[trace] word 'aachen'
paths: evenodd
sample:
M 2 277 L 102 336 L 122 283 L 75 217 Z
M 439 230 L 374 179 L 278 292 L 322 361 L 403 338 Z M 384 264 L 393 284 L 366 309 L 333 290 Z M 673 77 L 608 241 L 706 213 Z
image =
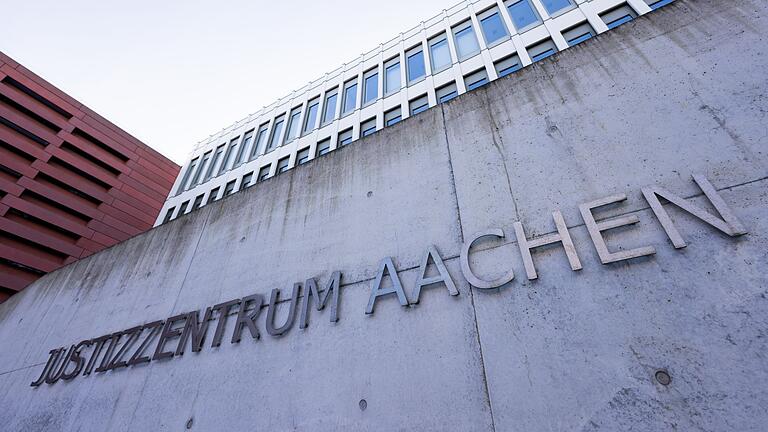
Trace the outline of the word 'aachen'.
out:
M 263 295 L 255 294 L 207 307 L 201 318 L 199 310 L 190 312 L 80 342 L 69 347 L 52 350 L 41 375 L 30 385 L 53 384 L 60 380 L 68 381 L 74 378 L 180 356 L 190 347 L 192 352 L 199 352 L 203 349 L 211 322 L 217 320 L 210 347 L 219 347 L 224 339 L 229 315 L 237 316 L 229 339 L 231 344 L 240 343 L 245 329 L 254 341 L 261 337 L 256 322 L 265 303 Z M 716 216 L 665 189 L 654 186 L 641 189 L 642 193 L 675 248 L 684 248 L 686 244 L 661 203 L 659 196 L 733 238 L 747 232 L 705 176 L 693 175 L 694 179 L 721 217 Z M 429 246 L 422 260 L 410 302 L 404 290 L 391 256 L 384 258 L 379 265 L 365 313 L 373 315 L 376 299 L 394 293 L 402 306 L 417 304 L 423 287 L 443 283 L 452 297 L 460 293 L 435 246 Z M 337 271 L 332 273 L 324 291 L 320 291 L 314 277 L 293 285 L 288 314 L 283 325 L 274 325 L 280 290 L 273 288 L 267 305 L 266 332 L 274 337 L 282 336 L 293 327 L 301 298 L 299 327 L 303 329 L 308 326 L 311 305 L 320 311 L 330 304 L 330 322 L 337 322 L 340 301 L 341 273 Z M 626 194 L 617 194 L 580 205 L 579 209 L 602 264 L 656 254 L 655 247 L 649 246 L 616 252 L 610 252 L 601 233 L 608 230 L 638 223 L 638 216 L 631 215 L 598 222 L 592 213 L 593 209 L 626 200 Z M 532 239 L 527 238 L 521 222 L 513 224 L 528 279 L 532 280 L 538 277 L 531 253 L 533 249 L 560 242 L 573 272 L 581 270 L 582 265 L 562 214 L 554 210 L 555 233 Z M 468 263 L 471 246 L 484 236 L 504 237 L 503 229 L 495 228 L 474 234 L 462 246 L 460 257 L 461 271 L 467 282 L 477 289 L 497 288 L 515 279 L 512 269 L 496 280 L 485 280 L 475 274 Z M 431 260 L 438 275 L 427 277 L 427 268 Z M 390 287 L 383 287 L 384 276 L 388 274 L 392 282 Z M 88 348 L 91 355 L 82 354 Z

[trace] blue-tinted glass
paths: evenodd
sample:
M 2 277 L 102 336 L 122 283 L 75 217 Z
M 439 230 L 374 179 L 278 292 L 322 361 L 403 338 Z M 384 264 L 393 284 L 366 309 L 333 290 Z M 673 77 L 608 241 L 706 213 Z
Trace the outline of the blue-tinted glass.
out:
M 443 96 L 439 99 L 439 103 L 447 102 L 448 101 L 454 98 L 458 95 L 456 91 L 451 92 Z
M 407 60 L 408 68 L 408 81 L 411 82 L 415 81 L 425 76 L 425 67 L 423 54 L 422 50 L 416 53 L 409 56 Z
M 470 56 L 479 51 L 479 46 L 471 25 L 455 34 L 456 46 L 460 58 L 465 58 Z
M 398 62 L 397 64 L 389 66 L 386 70 L 385 93 L 389 94 L 398 90 L 401 88 L 400 75 L 400 65 Z
M 290 118 L 286 136 L 285 142 L 289 142 L 298 136 L 301 112 L 297 111 L 292 114 Z
M 522 0 L 510 5 L 509 4 L 508 9 L 514 24 L 518 31 L 526 28 L 531 25 L 540 21 L 538 14 L 535 11 L 530 3 L 530 0 Z
M 374 74 L 366 78 L 364 84 L 364 104 L 367 104 L 377 99 L 378 95 L 378 74 Z
M 363 131 L 362 134 L 363 137 L 370 135 L 376 132 L 376 127 L 374 126 Z
M 354 110 L 356 105 L 357 84 L 352 84 L 354 85 L 348 86 L 345 90 L 344 100 L 343 113 L 345 114 L 350 112 Z
M 516 64 L 514 65 L 504 69 L 499 72 L 499 78 L 503 77 L 517 71 L 521 69 L 521 65 L 520 64 Z
M 568 41 L 569 46 L 574 46 L 592 37 L 592 33 L 586 33 L 582 35 Z
M 507 31 L 498 12 L 485 18 L 480 21 L 487 44 L 490 45 L 499 40 L 507 36 Z
M 390 126 L 400 122 L 401 118 L 401 116 L 397 116 L 387 121 L 386 126 Z
M 532 57 L 532 61 L 535 62 L 541 60 L 550 56 L 554 54 L 556 52 L 552 49 L 550 49 L 546 51 Z
M 480 80 L 473 83 L 469 83 L 467 87 L 468 91 L 475 89 L 484 85 L 488 82 L 487 78 L 484 78 Z
M 304 133 L 306 133 L 314 129 L 317 121 L 317 116 L 319 107 L 319 103 L 316 103 L 308 107 L 307 112 L 307 117 L 305 122 Z
M 326 100 L 323 117 L 323 123 L 327 123 L 333 120 L 335 116 L 336 102 L 337 98 L 337 94 L 335 94 L 326 97 Z
M 428 109 L 430 105 L 426 104 L 425 105 L 419 106 L 412 109 L 412 111 L 411 115 L 415 115 L 420 113 Z
M 622 17 L 607 24 L 608 29 L 612 29 L 632 20 L 633 19 L 631 15 L 626 15 Z
M 431 59 L 433 72 L 442 70 L 451 65 L 451 56 L 448 44 L 447 39 L 442 39 L 442 40 L 431 45 L 430 49 L 431 51 Z
M 651 9 L 654 10 L 664 6 L 673 2 L 675 0 L 661 0 L 651 5 L 650 6 Z
M 275 123 L 273 130 L 272 135 L 270 142 L 269 147 L 270 150 L 275 148 L 279 142 L 280 136 L 284 122 L 283 120 L 279 120 L 279 121 Z
M 549 14 L 554 14 L 572 5 L 571 0 L 542 0 L 542 2 Z

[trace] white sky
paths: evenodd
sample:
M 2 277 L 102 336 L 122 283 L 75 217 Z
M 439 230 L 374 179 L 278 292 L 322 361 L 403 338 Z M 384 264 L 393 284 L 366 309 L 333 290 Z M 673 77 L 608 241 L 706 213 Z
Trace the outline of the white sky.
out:
M 0 0 L 3 17 L 0 29 L 0 50 L 180 165 L 197 142 L 341 65 L 455 4 L 458 0 L 388 0 L 384 2 L 345 0 L 295 1 L 235 0 L 231 1 L 165 0 L 98 1 L 94 0 Z

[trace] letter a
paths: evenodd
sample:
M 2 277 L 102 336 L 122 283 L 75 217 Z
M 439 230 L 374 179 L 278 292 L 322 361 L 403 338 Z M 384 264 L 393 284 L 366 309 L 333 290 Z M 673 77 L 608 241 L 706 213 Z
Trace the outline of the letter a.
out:
M 372 314 L 374 309 L 374 305 L 378 297 L 389 294 L 396 293 L 399 301 L 402 306 L 408 306 L 408 300 L 406 296 L 391 257 L 386 257 L 380 262 L 378 271 L 375 279 L 373 283 L 370 297 L 365 314 Z M 385 271 L 389 274 L 392 281 L 393 286 L 388 288 L 383 288 L 381 287 L 385 273 Z

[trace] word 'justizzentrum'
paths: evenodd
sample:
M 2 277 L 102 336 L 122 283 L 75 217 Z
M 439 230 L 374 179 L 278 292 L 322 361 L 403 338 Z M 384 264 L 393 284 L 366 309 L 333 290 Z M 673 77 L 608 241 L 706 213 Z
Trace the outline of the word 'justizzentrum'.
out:
M 256 321 L 266 305 L 266 332 L 273 337 L 280 337 L 292 328 L 299 310 L 299 327 L 303 329 L 308 326 L 311 306 L 320 311 L 330 305 L 330 322 L 338 321 L 342 274 L 336 270 L 321 292 L 314 277 L 293 285 L 287 317 L 282 325 L 274 324 L 281 290 L 272 289 L 268 304 L 261 293 L 235 299 L 200 310 L 192 311 L 80 342 L 69 347 L 53 349 L 41 374 L 31 385 L 53 384 L 60 380 L 68 381 L 77 377 L 119 369 L 183 355 L 189 347 L 193 353 L 201 351 L 204 347 L 212 322 L 216 321 L 210 348 L 220 347 L 225 337 L 229 316 L 235 316 L 228 338 L 231 344 L 240 343 L 245 332 L 255 341 L 261 337 Z M 682 248 L 687 245 L 661 203 L 660 197 L 734 238 L 747 232 L 709 181 L 704 176 L 694 175 L 694 179 L 720 216 L 716 216 L 665 189 L 653 186 L 642 189 L 642 194 L 675 248 Z M 409 301 L 391 257 L 381 259 L 364 313 L 373 314 L 376 301 L 381 296 L 395 294 L 402 306 L 418 303 L 422 288 L 442 284 L 452 296 L 460 294 L 436 247 L 429 245 L 423 257 Z M 593 209 L 626 200 L 626 194 L 618 194 L 579 205 L 579 210 L 601 262 L 605 264 L 656 254 L 655 247 L 649 246 L 615 252 L 609 251 L 602 233 L 611 229 L 639 223 L 638 216 L 631 215 L 600 221 L 595 220 Z M 527 238 L 521 222 L 513 224 L 528 279 L 535 280 L 538 276 L 530 250 L 547 245 L 561 243 L 572 271 L 581 270 L 582 266 L 575 246 L 563 217 L 558 210 L 552 213 L 557 232 L 532 239 Z M 503 229 L 495 228 L 477 233 L 463 243 L 459 257 L 462 275 L 472 287 L 483 290 L 497 288 L 514 280 L 514 274 L 511 270 L 496 280 L 483 279 L 470 268 L 469 259 L 471 246 L 483 237 L 504 237 Z M 392 282 L 388 286 L 383 286 L 386 274 Z M 432 265 L 432 276 L 427 276 L 430 261 Z

